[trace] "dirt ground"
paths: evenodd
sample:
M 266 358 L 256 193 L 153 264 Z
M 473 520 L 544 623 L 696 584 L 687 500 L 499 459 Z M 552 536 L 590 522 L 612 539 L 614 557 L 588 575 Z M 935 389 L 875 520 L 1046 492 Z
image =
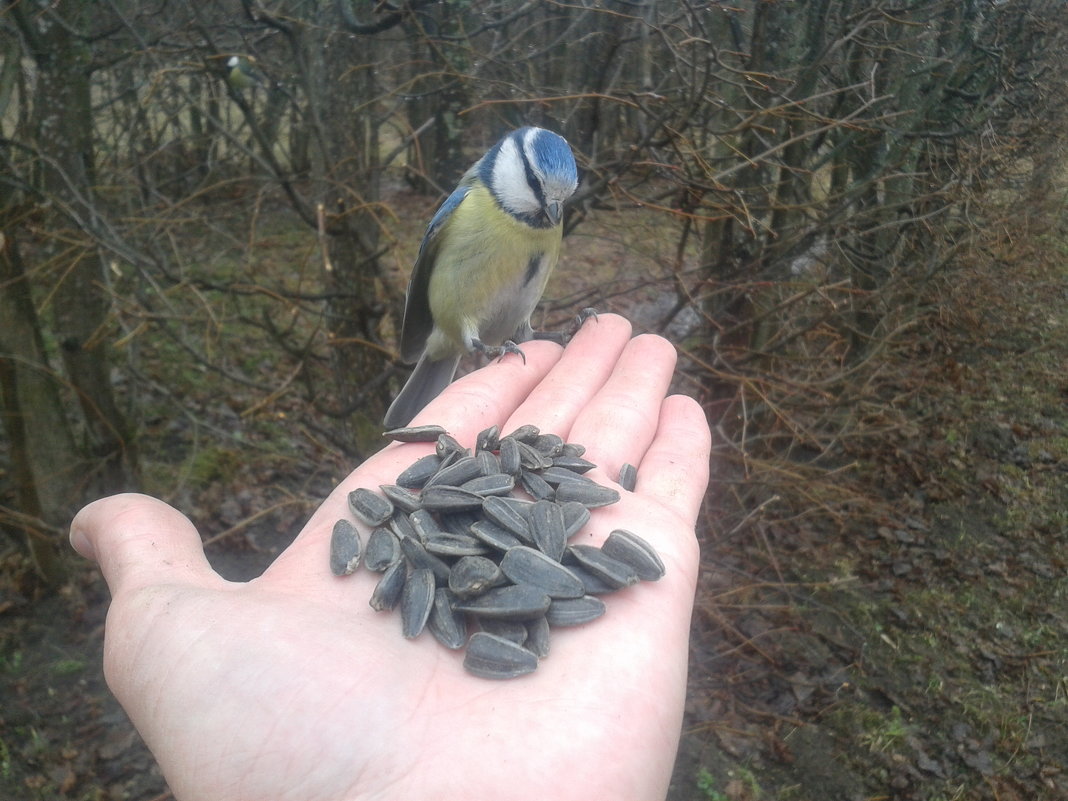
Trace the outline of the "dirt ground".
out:
M 922 332 L 909 347 L 885 356 L 895 382 L 882 384 L 894 412 L 863 443 L 843 448 L 843 480 L 867 504 L 853 516 L 777 517 L 774 503 L 733 532 L 706 525 L 702 575 L 695 611 L 685 731 L 669 798 L 673 801 L 839 801 L 987 799 L 1005 801 L 1068 799 L 1068 272 L 1058 257 L 1065 233 L 1046 227 L 1007 254 L 964 272 L 936 290 Z M 7 554 L 0 576 L 0 798 L 162 801 L 171 797 L 150 755 L 103 683 L 100 660 L 108 592 L 97 572 L 72 558 L 73 580 L 55 597 L 37 598 L 17 555 Z M 210 558 L 229 579 L 250 578 L 268 564 L 308 512 L 299 502 L 260 522 L 231 532 L 209 548 Z M 214 530 L 226 530 L 263 499 L 243 498 L 220 485 L 215 499 L 198 499 L 200 508 L 223 508 Z M 325 470 L 299 487 L 308 498 L 325 495 L 331 477 Z
M 885 365 L 895 380 L 881 387 L 896 415 L 870 423 L 877 433 L 841 455 L 856 464 L 844 479 L 863 501 L 854 517 L 776 520 L 774 506 L 760 521 L 706 545 L 692 637 L 691 688 L 684 736 L 670 798 L 674 801 L 841 801 L 986 799 L 1009 801 L 1068 799 L 1068 273 L 1063 262 L 1063 229 L 992 231 L 997 253 L 942 285 L 932 300 L 927 330 Z

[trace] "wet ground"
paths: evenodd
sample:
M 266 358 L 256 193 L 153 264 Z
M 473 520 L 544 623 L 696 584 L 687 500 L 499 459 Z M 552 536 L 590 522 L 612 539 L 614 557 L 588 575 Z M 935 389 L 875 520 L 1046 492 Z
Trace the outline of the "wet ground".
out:
M 865 421 L 867 434 L 842 443 L 840 475 L 811 481 L 811 513 L 772 503 L 732 530 L 706 524 L 702 576 L 695 610 L 686 725 L 670 798 L 674 801 L 837 801 L 1068 798 L 1068 272 L 1051 254 L 1059 232 L 1048 229 L 1001 258 L 981 263 L 939 287 L 917 336 L 886 356 L 880 418 Z M 16 555 L 8 553 L 0 574 L 0 798 L 159 801 L 170 797 L 153 760 L 102 682 L 100 657 L 108 593 L 94 569 L 72 559 L 72 579 L 57 596 L 41 596 Z M 215 564 L 229 579 L 249 578 L 266 566 L 307 513 L 300 503 L 281 504 L 277 515 L 234 529 L 254 508 L 290 497 L 281 491 L 275 499 L 234 496 L 221 481 L 214 494 L 188 502 L 224 511 L 211 530 L 226 534 L 208 549 Z M 329 484 L 325 473 L 299 488 L 311 499 Z

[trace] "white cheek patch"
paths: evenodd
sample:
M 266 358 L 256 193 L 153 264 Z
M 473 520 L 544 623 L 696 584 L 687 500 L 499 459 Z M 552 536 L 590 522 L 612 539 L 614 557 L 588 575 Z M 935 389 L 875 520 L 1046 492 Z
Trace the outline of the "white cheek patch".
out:
M 540 204 L 534 192 L 528 184 L 522 158 L 516 147 L 514 140 L 510 138 L 504 142 L 497 155 L 492 171 L 492 189 L 496 197 L 505 209 L 513 214 L 534 213 L 540 211 Z

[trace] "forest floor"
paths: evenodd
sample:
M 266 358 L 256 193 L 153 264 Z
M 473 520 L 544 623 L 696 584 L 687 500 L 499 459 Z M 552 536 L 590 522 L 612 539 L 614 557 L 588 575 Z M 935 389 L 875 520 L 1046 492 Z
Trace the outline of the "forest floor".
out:
M 704 536 L 702 575 L 695 608 L 687 717 L 670 799 L 676 801 L 838 801 L 985 799 L 1015 801 L 1068 798 L 1068 270 L 1068 233 L 1053 226 L 1020 224 L 1019 231 L 995 231 L 1000 246 L 930 291 L 922 331 L 883 357 L 893 381 L 880 385 L 894 413 L 842 457 L 851 467 L 842 479 L 868 506 L 854 519 L 815 515 L 776 519 L 773 502 L 736 530 Z M 164 801 L 171 798 L 150 754 L 103 683 L 100 662 L 108 591 L 95 569 L 72 558 L 72 579 L 57 595 L 36 598 L 17 554 L 6 554 L 0 572 L 0 798 Z M 269 563 L 335 477 L 327 470 L 294 478 L 283 464 L 259 464 L 251 481 L 241 459 L 219 453 L 200 468 L 208 488 L 168 498 L 218 537 L 208 555 L 227 579 L 251 579 Z M 237 488 L 252 482 L 276 487 L 274 498 L 249 497 Z M 246 524 L 252 508 L 277 502 L 275 517 Z
M 955 801 L 959 800 L 1030 801 L 1068 799 L 1068 259 L 1068 220 L 1041 215 L 1032 221 L 1017 210 L 990 227 L 969 265 L 932 291 L 922 332 L 908 336 L 883 365 L 885 411 L 862 446 L 845 449 L 853 468 L 840 478 L 862 502 L 855 517 L 775 520 L 773 507 L 755 522 L 706 546 L 694 624 L 687 722 L 670 799 L 674 801 Z

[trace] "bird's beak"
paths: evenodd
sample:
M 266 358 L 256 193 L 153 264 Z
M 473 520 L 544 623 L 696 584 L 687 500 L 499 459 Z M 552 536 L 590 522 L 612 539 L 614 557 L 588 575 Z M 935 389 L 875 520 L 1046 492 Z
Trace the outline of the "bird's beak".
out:
M 562 203 L 554 201 L 548 203 L 545 208 L 545 213 L 549 220 L 554 226 L 559 224 L 562 218 Z

